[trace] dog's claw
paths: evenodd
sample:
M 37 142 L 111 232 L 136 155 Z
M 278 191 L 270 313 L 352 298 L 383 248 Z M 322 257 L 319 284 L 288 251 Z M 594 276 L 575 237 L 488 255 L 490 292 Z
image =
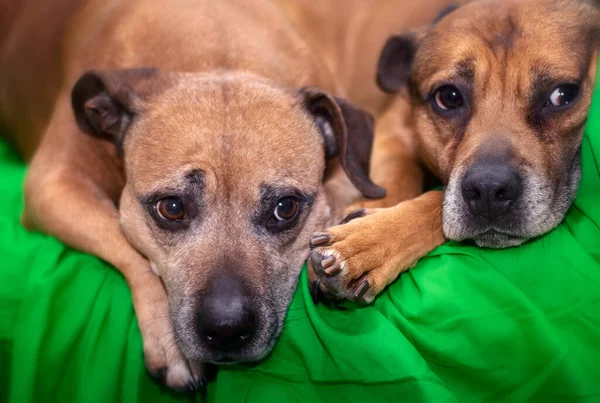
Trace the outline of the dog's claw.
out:
M 315 305 L 322 303 L 327 306 L 334 307 L 339 307 L 342 301 L 342 300 L 336 297 L 332 294 L 326 290 L 319 279 L 316 279 L 311 285 L 311 296 L 312 300 Z
M 365 279 L 361 280 L 357 287 L 353 296 L 357 299 L 361 299 L 368 290 L 370 286 L 369 282 L 367 278 L 363 278 Z
M 341 265 L 337 264 L 324 270 L 325 274 L 328 276 L 332 277 L 337 275 L 342 271 L 340 266 Z
M 316 275 L 319 276 L 322 274 L 323 270 L 322 262 L 324 259 L 322 255 L 316 251 L 312 251 L 310 255 L 310 258 L 313 270 Z
M 207 386 L 208 382 L 207 378 L 203 376 L 199 376 L 197 380 L 197 390 L 199 390 L 201 397 L 205 400 L 207 396 Z
M 361 208 L 353 211 L 346 216 L 342 221 L 341 224 L 345 224 L 355 219 L 364 217 L 367 213 L 365 209 Z
M 335 276 L 341 272 L 341 268 L 338 262 L 336 265 L 336 257 L 332 255 L 324 257 L 317 251 L 313 251 L 310 256 L 311 261 L 314 273 L 321 276 L 324 272 L 328 276 Z
M 196 401 L 196 388 L 193 382 L 188 382 L 185 387 L 188 395 L 188 401 L 191 403 L 195 403 Z
M 313 303 L 316 305 L 319 303 L 320 293 L 320 280 L 318 279 L 312 283 L 311 290 L 311 295 Z
M 311 239 L 310 244 L 312 247 L 321 246 L 326 244 L 330 242 L 330 238 L 328 235 L 322 234 L 315 234 Z
M 331 255 L 333 256 L 328 256 L 321 260 L 320 264 L 321 264 L 322 269 L 326 269 L 333 264 L 336 260 L 335 256 Z M 326 271 L 328 270 L 324 270 Z

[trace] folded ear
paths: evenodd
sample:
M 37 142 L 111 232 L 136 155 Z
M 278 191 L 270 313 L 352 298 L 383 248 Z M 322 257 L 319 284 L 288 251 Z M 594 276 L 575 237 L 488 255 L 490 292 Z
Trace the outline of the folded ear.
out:
M 409 82 L 416 53 L 422 39 L 430 29 L 448 15 L 460 7 L 456 4 L 451 4 L 440 12 L 435 19 L 432 24 L 420 28 L 400 35 L 391 36 L 385 44 L 380 56 L 377 69 L 377 82 L 379 86 L 384 92 L 391 93 L 396 93 Z
M 391 93 L 396 93 L 405 85 L 409 82 L 411 72 L 418 46 L 418 40 L 416 35 L 410 34 L 393 36 L 388 39 L 385 45 L 380 56 L 377 68 L 377 84 L 384 92 Z
M 315 120 L 320 130 L 324 140 L 326 158 L 339 157 L 341 165 L 353 184 L 367 198 L 383 198 L 386 193 L 385 189 L 373 183 L 369 177 L 370 158 L 374 135 L 374 124 L 372 116 L 368 113 L 351 105 L 348 101 L 333 97 L 315 88 L 307 87 L 300 90 L 304 104 Z
M 136 90 L 143 82 L 156 75 L 158 70 L 150 68 L 140 68 L 109 71 L 89 71 L 82 75 L 73 87 L 71 96 L 72 106 L 78 126 L 85 133 L 109 140 L 121 149 L 127 128 L 134 115 L 143 108 L 143 102 Z

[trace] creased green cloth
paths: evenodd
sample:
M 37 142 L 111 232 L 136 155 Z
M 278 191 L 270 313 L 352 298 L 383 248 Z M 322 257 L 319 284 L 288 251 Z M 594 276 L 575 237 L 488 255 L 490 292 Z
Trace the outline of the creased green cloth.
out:
M 600 402 L 600 87 L 583 142 L 583 177 L 577 199 L 563 224 L 546 236 L 515 249 L 495 251 L 451 243 L 442 246 L 397 281 L 369 307 L 341 311 L 312 303 L 303 271 L 282 336 L 271 356 L 259 365 L 223 367 L 209 389 L 209 400 L 219 402 L 378 402 Z M 126 282 L 116 271 L 96 258 L 68 249 L 51 237 L 27 232 L 19 225 L 25 167 L 13 156 L 6 145 L 0 144 L 0 325 L 0 402 L 165 402 L 186 399 L 163 391 L 150 380 L 143 366 L 141 339 Z

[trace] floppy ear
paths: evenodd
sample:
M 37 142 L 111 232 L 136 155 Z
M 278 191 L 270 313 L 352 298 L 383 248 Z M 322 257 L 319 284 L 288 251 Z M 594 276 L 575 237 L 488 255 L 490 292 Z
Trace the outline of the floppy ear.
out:
M 377 81 L 378 85 L 384 92 L 391 93 L 396 93 L 405 85 L 409 82 L 410 77 L 418 45 L 416 36 L 412 34 L 405 34 L 405 35 L 391 36 L 387 41 L 380 56 L 377 68 Z
M 304 103 L 318 125 L 324 140 L 326 158 L 339 157 L 341 165 L 356 188 L 367 198 L 383 198 L 386 193 L 385 189 L 373 183 L 369 177 L 370 158 L 374 135 L 374 124 L 373 117 L 368 113 L 355 107 L 345 100 L 332 97 L 316 88 L 306 87 L 299 91 L 304 98 Z
M 78 126 L 84 132 L 111 141 L 121 150 L 122 145 L 127 128 L 133 117 L 143 106 L 142 100 L 135 88 L 139 86 L 142 82 L 157 74 L 157 69 L 141 68 L 139 69 L 132 69 L 108 71 L 89 71 L 82 75 L 73 87 L 71 96 L 72 106 Z
M 429 29 L 455 10 L 459 8 L 459 5 L 454 4 L 448 6 L 439 13 L 431 25 L 425 26 L 420 29 L 407 33 L 390 37 L 385 44 L 380 56 L 377 68 L 377 82 L 379 86 L 384 92 L 391 93 L 396 93 L 405 85 L 409 82 L 416 53 L 421 40 Z

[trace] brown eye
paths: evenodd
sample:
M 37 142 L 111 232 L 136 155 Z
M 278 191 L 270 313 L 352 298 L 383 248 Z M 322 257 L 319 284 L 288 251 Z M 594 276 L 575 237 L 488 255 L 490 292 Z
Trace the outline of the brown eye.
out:
M 462 95 L 459 90 L 455 86 L 449 85 L 444 85 L 437 90 L 434 97 L 435 104 L 440 110 L 444 111 L 453 110 L 461 108 L 464 104 L 464 100 Z
M 175 197 L 167 197 L 157 202 L 155 207 L 157 212 L 160 217 L 166 220 L 171 221 L 178 221 L 183 219 L 185 214 L 183 204 L 179 198 Z
M 275 218 L 279 221 L 286 221 L 290 220 L 295 217 L 298 210 L 298 203 L 296 199 L 289 197 L 283 198 L 278 201 L 274 213 Z

